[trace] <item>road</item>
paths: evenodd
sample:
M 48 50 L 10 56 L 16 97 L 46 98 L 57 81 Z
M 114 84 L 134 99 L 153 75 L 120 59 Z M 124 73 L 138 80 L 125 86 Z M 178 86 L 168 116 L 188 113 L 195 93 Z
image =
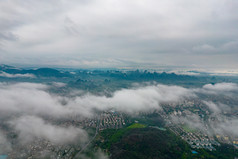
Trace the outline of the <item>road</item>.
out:
M 94 140 L 98 133 L 98 127 L 97 125 L 95 135 L 93 137 L 85 146 L 84 144 L 84 147 L 72 158 L 77 159 L 82 152 L 89 146 L 87 145 L 91 145 L 89 144 Z M 98 123 L 99 123 L 99 122 L 98 121 Z

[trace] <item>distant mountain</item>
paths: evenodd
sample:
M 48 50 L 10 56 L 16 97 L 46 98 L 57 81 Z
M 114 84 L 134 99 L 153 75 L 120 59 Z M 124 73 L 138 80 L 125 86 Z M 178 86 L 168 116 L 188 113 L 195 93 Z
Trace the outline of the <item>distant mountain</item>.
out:
M 180 81 L 187 80 L 197 80 L 198 78 L 194 76 L 184 75 L 178 75 L 174 73 L 169 73 L 163 72 L 163 73 L 144 71 L 138 71 L 140 70 L 132 71 L 123 72 L 121 71 L 101 71 L 95 70 L 97 71 L 88 72 L 87 75 L 89 76 L 102 77 L 110 79 L 111 78 L 121 80 L 125 80 L 144 81 L 148 81 L 155 80 L 153 81 L 170 80 Z M 79 72 L 78 74 L 82 77 L 84 76 L 85 78 L 85 72 Z
M 21 71 L 25 73 L 29 73 L 33 74 L 37 76 L 50 77 L 66 77 L 70 76 L 70 74 L 58 71 L 58 70 L 50 68 L 38 68 L 40 69 L 32 70 L 27 70 Z
M 0 71 L 9 70 L 10 70 L 13 69 L 11 70 L 18 69 L 18 68 L 12 66 L 1 64 L 0 67 Z
M 144 71 L 136 70 L 132 71 L 118 70 L 84 70 L 80 69 L 69 72 L 69 70 L 49 68 L 28 69 L 18 68 L 13 66 L 5 65 L 0 65 L 0 74 L 1 81 L 6 81 L 11 79 L 13 81 L 17 78 L 22 82 L 26 81 L 28 82 L 32 81 L 47 82 L 51 82 L 53 77 L 55 81 L 68 83 L 71 88 L 76 88 L 80 89 L 89 90 L 95 92 L 105 91 L 110 92 L 118 89 L 131 87 L 133 83 L 154 82 L 164 84 L 178 85 L 186 87 L 199 87 L 203 85 L 208 83 L 227 82 L 233 82 L 238 83 L 238 77 L 212 76 L 208 75 L 200 76 L 186 75 L 171 73 L 162 72 L 162 73 L 157 72 L 153 72 L 145 70 Z M 29 78 L 33 76 L 35 78 Z
M 61 72 L 55 69 L 49 68 L 30 69 L 22 69 L 11 66 L 5 65 L 0 65 L 0 71 L 5 72 L 11 74 L 32 74 L 39 77 L 69 77 L 72 75 L 69 73 L 65 72 Z

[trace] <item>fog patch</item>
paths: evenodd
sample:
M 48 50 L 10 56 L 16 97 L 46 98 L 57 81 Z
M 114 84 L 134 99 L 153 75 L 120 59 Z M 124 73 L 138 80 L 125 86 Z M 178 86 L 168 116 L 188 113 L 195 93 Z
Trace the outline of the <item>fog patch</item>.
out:
M 93 153 L 91 157 L 88 157 L 88 156 L 84 154 L 80 154 L 78 157 L 78 158 L 83 159 L 93 159 L 91 158 L 100 159 L 109 159 L 109 156 L 104 153 L 101 149 L 99 149 L 94 153 Z
M 20 142 L 24 144 L 29 143 L 34 141 L 35 139 L 40 138 L 51 141 L 52 143 L 59 144 L 63 144 L 72 143 L 78 140 L 82 143 L 86 142 L 88 137 L 87 137 L 87 132 L 81 129 L 70 126 L 68 127 L 62 127 L 54 125 L 51 124 L 38 117 L 32 116 L 24 116 L 17 119 L 10 121 L 9 123 L 13 128 L 15 130 L 19 133 L 19 138 Z
M 234 83 L 217 83 L 215 84 L 207 84 L 202 87 L 202 89 L 199 89 L 200 92 L 206 94 L 225 94 L 229 93 L 230 96 L 230 93 L 238 91 L 238 85 Z
M 211 112 L 217 114 L 221 113 L 221 111 L 219 107 L 214 103 L 211 101 L 203 101 L 203 103 L 207 105 L 210 110 L 211 111 L 213 111 Z
M 67 85 L 65 83 L 59 82 L 52 82 L 52 86 L 60 88 L 61 87 L 65 87 Z
M 213 129 L 217 132 L 219 132 L 221 134 L 230 134 L 234 136 L 238 136 L 238 119 L 236 118 L 232 118 L 230 119 L 224 119 L 223 122 L 220 123 L 216 125 L 213 125 Z
M 48 89 L 49 86 L 42 84 L 26 83 L 8 84 L 4 83 L 0 83 L 0 98 L 2 99 L 0 102 L 0 113 L 2 117 L 17 114 L 48 116 L 56 118 L 67 117 L 69 116 L 80 115 L 84 117 L 89 117 L 94 115 L 95 110 L 103 110 L 111 108 L 124 112 L 129 113 L 134 113 L 138 111 L 148 111 L 152 109 L 161 109 L 160 105 L 161 103 L 176 102 L 183 99 L 183 98 L 192 96 L 193 94 L 190 90 L 177 86 L 170 86 L 162 85 L 148 86 L 130 89 L 125 89 L 119 90 L 113 93 L 112 97 L 100 96 L 93 95 L 88 93 L 80 96 L 72 97 L 64 97 L 49 93 Z
M 36 78 L 36 76 L 32 74 L 27 73 L 25 74 L 11 74 L 1 71 L 0 73 L 0 77 L 13 78 Z
M 195 114 L 189 114 L 191 115 L 184 116 L 180 116 L 180 117 L 172 115 L 170 116 L 173 122 L 177 124 L 184 124 L 188 126 L 190 128 L 202 131 L 207 131 L 205 124 L 202 120 L 201 117 Z
M 6 135 L 4 135 L 3 131 L 2 133 L 0 129 L 0 131 L 0 155 L 11 151 L 12 150 L 11 145 L 11 144 L 7 139 Z

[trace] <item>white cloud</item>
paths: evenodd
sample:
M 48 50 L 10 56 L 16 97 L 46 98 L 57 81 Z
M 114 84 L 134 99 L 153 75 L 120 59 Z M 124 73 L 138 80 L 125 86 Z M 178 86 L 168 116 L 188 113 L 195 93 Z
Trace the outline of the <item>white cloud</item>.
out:
M 221 111 L 219 107 L 214 103 L 210 101 L 203 101 L 204 105 L 205 103 L 211 111 L 216 114 L 219 113 L 221 113 Z
M 189 114 L 191 115 L 184 116 L 180 116 L 180 117 L 172 115 L 170 116 L 173 122 L 177 124 L 179 123 L 180 124 L 185 124 L 189 126 L 190 128 L 200 130 L 206 132 L 204 131 L 208 131 L 209 130 L 205 130 L 205 125 L 201 118 L 197 115 L 195 114 Z
M 129 112 L 140 111 L 148 111 L 152 109 L 161 109 L 160 104 L 165 103 L 173 102 L 177 102 L 179 101 L 185 97 L 191 97 L 192 93 L 187 89 L 177 86 L 155 85 L 157 86 L 149 86 L 136 89 L 127 90 L 127 89 L 115 92 L 115 93 L 113 97 L 110 101 L 113 105 L 115 105 L 117 109 L 121 110 L 125 110 Z
M 234 119 L 226 119 L 222 122 L 218 124 L 220 125 L 215 125 L 214 128 L 216 131 L 222 134 L 231 134 L 236 137 L 238 136 L 238 119 L 236 118 L 232 118 Z
M 109 156 L 102 152 L 102 150 L 98 149 L 97 151 L 91 154 L 93 156 L 93 158 L 102 159 L 109 159 Z M 89 157 L 84 154 L 79 154 L 81 155 L 77 156 L 78 158 L 85 159 L 91 159 L 92 157 Z
M 1 73 L 0 71 L 0 77 L 13 78 L 36 78 L 35 75 L 27 73 L 28 74 L 10 74 L 2 71 Z
M 60 119 L 71 119 L 76 116 L 80 118 L 91 117 L 95 116 L 95 110 L 101 110 L 103 111 L 110 108 L 120 111 L 133 114 L 139 111 L 146 112 L 155 109 L 161 110 L 160 103 L 177 102 L 192 95 L 192 92 L 188 89 L 177 86 L 156 85 L 150 86 L 137 87 L 129 89 L 124 89 L 114 92 L 111 97 L 102 96 L 98 96 L 91 94 L 86 94 L 84 93 L 79 96 L 73 97 L 62 97 L 55 94 L 51 94 L 48 90 L 52 85 L 49 86 L 44 84 L 30 83 L 17 83 L 13 84 L 9 83 L 0 83 L 0 119 L 11 126 L 10 127 L 17 135 L 18 141 L 22 144 L 30 143 L 31 142 L 38 138 L 48 140 L 56 144 L 63 144 L 75 142 L 84 143 L 87 141 L 87 133 L 83 130 L 79 128 L 71 126 L 66 127 L 52 124 L 47 119 L 51 119 L 54 121 Z M 4 136 L 0 134 L 0 141 L 4 141 L 4 146 L 8 142 Z M 56 87 L 63 85 L 60 83 L 56 83 Z M 102 158 L 107 157 L 100 153 L 99 153 Z
M 91 94 L 85 94 L 81 91 L 80 95 L 73 98 L 69 97 L 64 97 L 53 94 L 46 91 L 51 87 L 43 84 L 27 83 L 8 84 L 6 83 L 0 83 L 0 98 L 2 99 L 0 102 L 0 113 L 2 117 L 6 116 L 10 116 L 13 114 L 20 114 L 33 115 L 48 116 L 56 118 L 66 117 L 76 115 L 80 115 L 83 117 L 89 116 L 93 114 L 95 110 L 104 110 L 109 108 L 113 108 L 117 110 L 125 112 L 132 113 L 140 111 L 149 111 L 152 109 L 161 109 L 160 105 L 164 103 L 178 102 L 186 98 L 195 97 L 197 92 L 202 93 L 229 93 L 238 89 L 237 85 L 232 83 L 219 83 L 214 85 L 208 84 L 209 85 L 204 85 L 202 89 L 187 89 L 182 87 L 176 86 L 156 85 L 131 88 L 132 89 L 125 89 L 119 90 L 113 93 L 111 97 L 102 96 L 98 96 Z M 56 83 L 56 85 L 64 86 L 64 85 Z M 211 107 L 211 109 L 215 110 L 215 107 Z M 211 103 L 207 103 L 205 104 L 211 105 Z
M 204 87 L 198 89 L 194 89 L 194 92 L 208 94 L 215 94 L 213 95 L 218 94 L 216 95 L 221 94 L 228 96 L 234 96 L 234 95 L 238 90 L 238 85 L 235 83 L 218 83 L 214 84 L 207 84 L 203 86 Z
M 0 83 L 0 117 L 2 121 L 8 121 L 12 127 L 18 133 L 20 142 L 30 142 L 37 138 L 43 138 L 52 142 L 59 144 L 76 141 L 74 139 L 80 139 L 82 143 L 86 137 L 86 132 L 76 127 L 63 127 L 52 124 L 44 120 L 46 117 L 52 119 L 65 119 L 70 118 L 73 116 L 78 116 L 81 118 L 94 116 L 95 110 L 105 110 L 110 108 L 127 113 L 132 114 L 138 112 L 147 112 L 154 109 L 161 110 L 161 104 L 166 103 L 175 103 L 191 97 L 197 97 L 195 93 L 204 93 L 231 92 L 237 90 L 237 85 L 233 83 L 220 83 L 213 85 L 209 84 L 204 86 L 200 89 L 189 89 L 178 86 L 170 86 L 158 84 L 147 86 L 140 86 L 136 85 L 132 88 L 119 90 L 113 93 L 111 97 L 102 96 L 98 96 L 91 94 L 80 93 L 80 96 L 68 97 L 64 97 L 54 94 L 49 93 L 48 88 L 53 87 L 44 84 L 28 83 L 17 83 L 13 84 L 7 83 Z M 198 129 L 205 130 L 206 128 L 200 117 L 196 115 L 191 115 L 185 118 L 174 119 L 174 121 L 179 121 L 185 123 Z M 218 114 L 225 111 L 230 110 L 229 106 L 219 103 L 214 103 L 210 101 L 203 101 L 213 113 Z M 225 129 L 223 125 L 232 122 L 227 129 L 229 131 L 235 134 L 235 131 L 231 130 L 232 126 L 236 127 L 237 123 L 236 120 L 230 120 L 220 125 L 219 129 Z M 0 139 L 6 143 L 6 138 L 0 134 Z M 64 84 L 58 83 L 53 83 L 58 87 L 64 86 Z
M 0 113 L 2 117 L 6 116 L 10 116 L 15 113 L 19 114 L 48 116 L 55 117 L 55 118 L 72 116 L 77 114 L 83 117 L 93 115 L 95 109 L 102 110 L 106 109 L 111 108 L 125 112 L 132 113 L 140 111 L 147 111 L 153 109 L 161 109 L 160 105 L 161 103 L 176 102 L 184 98 L 192 95 L 192 92 L 187 89 L 177 86 L 170 86 L 162 85 L 148 86 L 131 89 L 123 89 L 115 92 L 112 97 L 100 96 L 96 96 L 91 94 L 87 94 L 73 98 L 68 98 L 50 94 L 47 92 L 48 86 L 42 84 L 24 83 L 11 84 L 1 83 L 0 86 L 0 98 L 2 99 L 0 102 Z M 62 101 L 65 101 L 65 105 L 62 105 Z
M 34 141 L 36 138 L 45 139 L 51 141 L 52 143 L 59 144 L 64 144 L 77 142 L 82 143 L 86 142 L 88 137 L 86 131 L 81 129 L 70 126 L 71 127 L 62 127 L 54 125 L 47 123 L 42 119 L 38 117 L 32 116 L 24 116 L 19 118 L 18 118 L 9 122 L 19 134 L 19 138 L 21 142 L 22 143 L 26 143 Z
M 66 86 L 66 83 L 58 82 L 52 82 L 52 85 L 56 87 L 62 87 Z
M 11 151 L 12 150 L 10 142 L 9 142 L 3 132 L 2 133 L 0 129 L 0 154 L 3 154 Z
M 208 84 L 203 86 L 203 89 L 210 91 L 210 90 L 213 91 L 231 91 L 238 90 L 238 85 L 234 83 L 219 83 L 212 85 L 213 84 Z

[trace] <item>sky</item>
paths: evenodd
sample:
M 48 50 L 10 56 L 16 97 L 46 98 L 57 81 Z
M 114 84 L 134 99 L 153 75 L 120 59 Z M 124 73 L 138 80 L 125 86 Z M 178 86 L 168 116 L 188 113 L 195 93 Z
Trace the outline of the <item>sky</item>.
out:
M 201 0 L 197 1 L 185 0 L 85 0 L 23 0 L 0 0 L 0 64 L 53 66 L 87 68 L 138 68 L 154 68 L 164 66 L 182 67 L 191 69 L 195 68 L 207 70 L 237 71 L 238 65 L 238 0 Z

